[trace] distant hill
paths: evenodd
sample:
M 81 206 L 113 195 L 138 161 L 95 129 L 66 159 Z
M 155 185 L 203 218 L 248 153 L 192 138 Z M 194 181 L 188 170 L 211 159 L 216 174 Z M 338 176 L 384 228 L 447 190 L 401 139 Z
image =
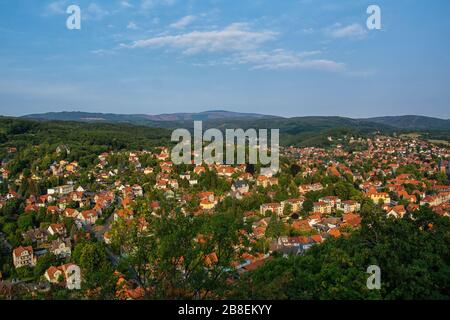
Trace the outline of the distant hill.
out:
M 196 113 L 179 113 L 152 115 L 138 114 L 89 113 L 87 112 L 53 112 L 38 114 L 32 114 L 22 117 L 27 119 L 72 121 L 93 122 L 129 123 L 143 125 L 167 127 L 173 127 L 185 122 L 191 122 L 196 120 L 207 121 L 221 127 L 225 127 L 228 124 L 234 126 L 234 122 L 244 123 L 246 121 L 253 123 L 258 122 L 258 124 L 264 123 L 268 127 L 276 126 L 295 131 L 300 126 L 304 128 L 309 126 L 329 128 L 331 126 L 341 125 L 348 126 L 359 126 L 363 123 L 366 127 L 370 122 L 372 127 L 376 128 L 375 124 L 381 124 L 383 129 L 386 126 L 398 129 L 413 130 L 450 130 L 450 120 L 414 115 L 377 117 L 361 119 L 355 119 L 340 117 L 302 117 L 286 118 L 262 114 L 233 112 L 221 110 L 215 110 Z M 176 122 L 171 124 L 163 122 Z
M 24 116 L 23 118 L 41 120 L 81 121 L 86 122 L 121 122 L 139 124 L 149 124 L 161 122 L 182 121 L 189 121 L 202 120 L 200 121 L 227 119 L 254 119 L 273 118 L 273 116 L 251 113 L 244 113 L 232 112 L 221 110 L 214 110 L 197 113 L 179 113 L 155 115 L 135 114 L 119 114 L 105 113 L 71 112 L 52 112 L 40 114 L 32 114 Z
M 327 137 L 335 135 L 350 135 L 354 136 L 372 134 L 378 132 L 390 134 L 412 131 L 427 132 L 427 138 L 443 140 L 447 140 L 450 135 L 450 121 L 441 119 L 421 116 L 405 116 L 381 117 L 362 119 L 355 119 L 343 117 L 329 117 L 319 116 L 286 118 L 252 113 L 241 113 L 220 110 L 195 113 L 180 113 L 156 115 L 130 115 L 75 112 L 62 112 L 27 115 L 22 118 L 46 121 L 70 121 L 94 123 L 124 123 L 165 129 L 184 128 L 193 130 L 193 120 L 203 120 L 203 129 L 216 128 L 221 130 L 241 128 L 246 129 L 250 128 L 261 129 L 280 129 L 283 145 L 291 144 L 307 146 L 312 145 L 327 145 Z
M 208 111 L 197 113 L 177 113 L 169 114 L 153 115 L 146 116 L 146 118 L 155 121 L 189 121 L 200 120 L 204 121 L 209 120 L 232 119 L 255 119 L 272 118 L 276 118 L 273 116 L 271 116 L 253 113 L 245 113 L 233 112 L 221 110 L 214 110 L 212 111 Z
M 404 116 L 391 116 L 370 118 L 365 120 L 391 126 L 396 128 L 410 130 L 450 130 L 450 120 L 446 120 L 442 119 L 423 116 L 411 115 L 406 115 Z

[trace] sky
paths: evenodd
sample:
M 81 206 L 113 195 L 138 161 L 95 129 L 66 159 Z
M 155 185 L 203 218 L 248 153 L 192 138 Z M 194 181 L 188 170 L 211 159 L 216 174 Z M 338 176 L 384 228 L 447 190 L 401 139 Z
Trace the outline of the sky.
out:
M 152 114 L 217 110 L 260 113 L 284 116 L 345 116 L 359 118 L 376 116 L 417 114 L 450 119 L 450 0 L 339 0 L 78 0 L 0 0 L 0 114 L 11 116 L 58 111 L 78 111 L 127 114 Z M 79 5 L 81 12 L 81 30 L 70 30 L 65 26 L 69 15 L 66 10 L 69 5 Z M 366 23 L 369 16 L 367 9 L 369 5 L 378 5 L 381 10 L 381 30 L 369 30 Z

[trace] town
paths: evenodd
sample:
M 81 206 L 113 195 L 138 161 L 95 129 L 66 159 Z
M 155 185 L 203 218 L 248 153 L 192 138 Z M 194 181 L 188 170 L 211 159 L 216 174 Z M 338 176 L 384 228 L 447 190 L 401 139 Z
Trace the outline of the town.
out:
M 419 138 L 386 136 L 379 134 L 372 137 L 327 137 L 332 147 L 284 147 L 280 149 L 280 171 L 274 175 L 262 175 L 258 165 L 192 164 L 174 165 L 170 157 L 170 147 L 162 145 L 151 149 L 103 152 L 97 155 L 91 166 L 82 166 L 80 162 L 71 160 L 70 146 L 60 145 L 47 157 L 48 167 L 27 168 L 12 175 L 10 161 L 20 150 L 13 146 L 9 147 L 0 169 L 2 192 L 0 196 L 0 241 L 2 250 L 0 296 L 9 297 L 20 292 L 25 297 L 40 297 L 54 291 L 61 297 L 99 296 L 99 284 L 107 281 L 115 299 L 142 299 L 156 292 L 150 290 L 151 284 L 142 279 L 153 279 L 146 272 L 157 273 L 158 258 L 144 261 L 143 270 L 136 259 L 149 246 L 159 246 L 155 234 L 183 224 L 176 219 L 190 218 L 184 223 L 194 229 L 193 219 L 213 218 L 221 213 L 230 212 L 237 225 L 234 240 L 226 244 L 228 262 L 238 277 L 257 269 L 275 257 L 301 256 L 311 249 L 333 239 L 346 238 L 360 228 L 365 207 L 378 207 L 388 219 L 403 219 L 423 207 L 430 207 L 437 215 L 448 218 L 450 214 L 450 148 L 428 142 Z M 203 231 L 195 234 L 187 245 L 201 244 L 201 254 L 193 258 L 182 247 L 175 267 L 186 279 L 191 271 L 189 259 L 193 260 L 209 273 L 225 261 L 219 245 Z M 175 245 L 184 243 L 182 237 L 175 240 Z M 203 292 L 196 292 L 194 297 L 200 297 Z M 176 217 L 172 226 L 170 217 Z

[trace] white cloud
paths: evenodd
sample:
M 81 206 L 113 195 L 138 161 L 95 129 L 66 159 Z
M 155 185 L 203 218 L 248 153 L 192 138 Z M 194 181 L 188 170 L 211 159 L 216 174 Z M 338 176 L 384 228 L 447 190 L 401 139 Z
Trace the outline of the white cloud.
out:
M 65 14 L 68 5 L 68 1 L 66 0 L 61 0 L 57 1 L 54 1 L 48 4 L 46 8 L 46 12 L 50 14 Z
M 198 18 L 192 15 L 189 15 L 182 18 L 176 22 L 171 24 L 170 26 L 171 28 L 182 29 L 184 28 L 195 21 Z
M 357 23 L 352 24 L 345 26 L 340 25 L 339 23 L 327 29 L 327 33 L 332 37 L 335 38 L 360 38 L 365 36 L 366 35 L 367 31 L 364 27 Z
M 305 34 L 313 34 L 315 30 L 312 28 L 305 28 L 301 30 L 303 31 L 302 32 Z
M 127 26 L 127 29 L 135 30 L 139 29 L 137 25 L 137 24 L 132 21 L 130 21 Z
M 143 10 L 147 10 L 152 9 L 157 6 L 162 5 L 170 6 L 174 4 L 175 4 L 176 0 L 142 0 L 141 3 L 141 7 Z
M 155 37 L 136 41 L 129 45 L 122 45 L 122 47 L 131 48 L 162 47 L 166 47 L 183 50 L 183 54 L 195 54 L 205 52 L 227 52 L 251 50 L 256 48 L 265 43 L 276 38 L 277 33 L 270 31 L 250 31 L 247 24 L 239 23 L 234 23 L 223 29 L 211 31 L 197 31 L 176 35 L 171 35 Z
M 95 3 L 90 3 L 86 10 L 82 12 L 83 17 L 88 20 L 100 20 L 109 15 L 111 13 L 110 12 L 102 8 L 99 4 Z
M 301 52 L 299 53 L 282 49 L 275 49 L 277 50 L 267 51 L 245 52 L 237 54 L 223 61 L 224 64 L 232 65 L 236 64 L 245 65 L 251 65 L 254 70 L 278 70 L 301 69 L 312 69 L 328 71 L 340 71 L 346 68 L 344 64 L 332 60 L 312 58 L 322 53 L 319 51 L 315 51 Z
M 120 4 L 122 7 L 127 8 L 131 8 L 134 6 L 128 1 L 121 1 Z

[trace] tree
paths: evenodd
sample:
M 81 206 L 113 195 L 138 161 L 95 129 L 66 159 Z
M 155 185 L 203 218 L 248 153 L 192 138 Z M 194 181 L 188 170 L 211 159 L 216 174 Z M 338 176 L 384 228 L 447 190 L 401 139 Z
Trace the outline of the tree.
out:
M 148 298 L 157 299 L 161 298 L 168 299 L 180 298 L 193 299 L 203 299 L 223 296 L 228 286 L 227 280 L 236 276 L 233 263 L 239 260 L 239 253 L 234 248 L 243 241 L 239 230 L 243 228 L 241 215 L 231 210 L 209 216 L 192 216 L 183 214 L 178 210 L 168 207 L 166 212 L 162 212 L 161 217 L 156 217 L 150 214 L 149 209 L 142 206 L 135 209 L 136 215 L 147 222 L 147 229 L 143 230 L 139 218 L 127 223 L 120 221 L 113 226 L 112 232 L 113 244 L 122 254 L 122 260 L 129 272 L 129 276 L 133 276 L 143 288 L 147 288 L 146 293 Z
M 87 289 L 93 289 L 100 288 L 100 297 L 105 299 L 107 298 L 111 298 L 114 292 L 113 289 L 115 284 L 113 276 L 113 271 L 104 247 L 101 243 L 95 242 L 88 242 L 85 241 L 78 243 L 73 251 L 72 256 L 73 261 L 82 269 L 83 287 Z
M 21 231 L 25 231 L 32 227 L 34 223 L 34 215 L 31 213 L 26 213 L 21 215 L 20 215 L 17 221 L 17 225 L 18 227 Z
M 267 238 L 275 238 L 275 239 L 285 234 L 286 234 L 286 229 L 283 222 L 280 220 L 278 218 L 275 214 L 272 214 L 268 225 L 265 234 Z
M 54 254 L 50 253 L 46 253 L 38 259 L 37 263 L 33 271 L 35 278 L 36 279 L 37 279 L 44 274 L 47 269 L 52 266 L 56 266 L 60 263 L 59 262 L 57 258 Z
M 286 216 L 290 215 L 293 211 L 291 210 L 293 209 L 291 204 L 289 203 L 287 203 L 284 208 L 283 210 L 283 214 Z
M 309 199 L 306 199 L 303 203 L 302 207 L 304 212 L 308 213 L 312 211 L 314 206 L 313 201 Z
M 448 290 L 450 283 L 450 254 L 448 250 L 450 239 L 448 232 L 450 225 L 448 218 L 439 216 L 427 207 L 423 207 L 412 215 L 406 215 L 400 219 L 387 218 L 383 211 L 372 204 L 374 210 L 364 212 L 360 230 L 355 230 L 349 238 L 328 239 L 322 244 L 307 251 L 304 256 L 294 256 L 287 258 L 274 258 L 257 270 L 247 273 L 237 284 L 229 297 L 243 299 L 393 299 L 448 299 L 450 295 Z M 381 290 L 368 290 L 366 283 L 368 276 L 366 270 L 369 265 L 378 265 L 382 273 Z

